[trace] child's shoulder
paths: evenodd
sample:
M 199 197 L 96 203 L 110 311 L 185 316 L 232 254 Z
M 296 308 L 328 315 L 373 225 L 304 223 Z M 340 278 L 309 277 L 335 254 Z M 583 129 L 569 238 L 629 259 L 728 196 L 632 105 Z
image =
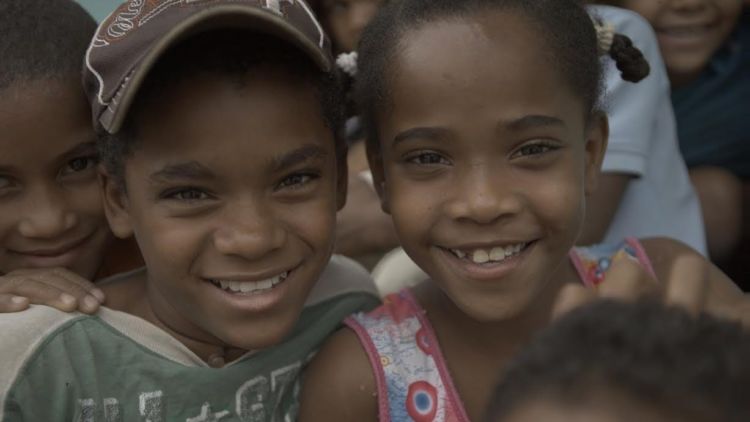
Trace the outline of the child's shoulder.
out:
M 361 421 L 376 420 L 373 416 L 378 414 L 377 386 L 367 354 L 355 333 L 347 327 L 340 330 L 329 338 L 309 366 L 305 372 L 300 405 L 300 421 L 339 420 L 356 420 Z
M 66 313 L 51 307 L 33 305 L 23 312 L 0 314 L 0 420 L 4 406 L 4 402 L 8 392 L 21 374 L 23 369 L 50 341 L 77 321 L 93 318 L 87 315 L 76 313 Z M 49 365 L 64 364 L 66 362 L 56 362 L 49 360 Z

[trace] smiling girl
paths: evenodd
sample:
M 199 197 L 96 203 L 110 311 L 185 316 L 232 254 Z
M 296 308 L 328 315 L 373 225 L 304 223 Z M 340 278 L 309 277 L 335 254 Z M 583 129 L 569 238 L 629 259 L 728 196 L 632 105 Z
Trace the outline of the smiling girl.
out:
M 405 0 L 388 4 L 365 32 L 360 47 L 358 93 L 366 128 L 370 164 L 384 210 L 391 215 L 405 251 L 430 277 L 430 281 L 386 298 L 384 305 L 370 314 L 358 314 L 348 320 L 348 328 L 333 337 L 311 365 L 303 392 L 302 420 L 460 421 L 480 420 L 500 369 L 533 334 L 548 324 L 559 297 L 568 299 L 573 291 L 594 296 L 628 292 L 633 295 L 647 292 L 685 299 L 696 309 L 746 313 L 746 299 L 725 276 L 684 245 L 667 239 L 635 240 L 592 248 L 573 248 L 583 226 L 587 198 L 596 188 L 608 134 L 607 120 L 599 106 L 601 75 L 596 32 L 590 17 L 576 0 Z M 687 257 L 697 264 L 695 281 L 673 273 L 678 257 Z

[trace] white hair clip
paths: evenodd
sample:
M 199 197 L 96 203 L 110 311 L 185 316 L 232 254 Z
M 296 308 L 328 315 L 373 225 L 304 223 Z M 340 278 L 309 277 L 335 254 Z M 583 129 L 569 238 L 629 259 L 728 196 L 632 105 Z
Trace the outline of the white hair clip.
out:
M 597 33 L 598 43 L 598 51 L 601 56 L 608 55 L 612 46 L 614 40 L 615 32 L 615 26 L 608 22 L 599 22 L 595 21 L 594 24 Z
M 343 53 L 338 56 L 336 60 L 336 64 L 340 69 L 351 77 L 355 77 L 357 73 L 357 62 L 358 56 L 356 51 L 348 53 Z

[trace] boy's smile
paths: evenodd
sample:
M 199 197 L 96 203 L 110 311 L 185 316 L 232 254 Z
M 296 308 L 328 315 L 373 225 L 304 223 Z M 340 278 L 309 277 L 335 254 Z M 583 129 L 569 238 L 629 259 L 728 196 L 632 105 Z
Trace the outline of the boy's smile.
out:
M 5 89 L 0 100 L 0 160 L 0 274 L 23 268 L 41 268 L 64 267 L 87 278 L 93 278 L 101 262 L 107 245 L 112 238 L 106 221 L 96 178 L 97 154 L 86 101 L 76 81 L 41 80 L 22 83 Z
M 645 17 L 654 27 L 673 85 L 683 85 L 697 77 L 728 38 L 736 24 L 742 8 L 742 1 L 738 0 L 624 0 L 618 4 L 633 10 Z
M 472 16 L 473 24 L 463 20 L 437 22 L 405 34 L 390 87 L 392 105 L 382 113 L 380 128 L 384 179 L 383 191 L 384 207 L 390 212 L 405 250 L 464 313 L 479 321 L 506 319 L 523 312 L 544 291 L 551 275 L 565 260 L 582 226 L 584 195 L 594 185 L 607 131 L 597 120 L 590 134 L 586 127 L 587 111 L 556 70 L 557 64 L 547 62 L 535 35 L 517 16 L 507 13 L 491 13 L 483 17 Z M 376 181 L 383 178 L 375 169 Z M 380 167 L 375 158 L 372 168 Z
M 137 144 L 132 155 L 125 160 L 126 194 L 121 195 L 108 183 L 110 219 L 117 234 L 134 233 L 147 263 L 149 303 L 157 322 L 177 336 L 244 349 L 258 349 L 281 341 L 295 323 L 311 287 L 326 265 L 332 249 L 332 232 L 337 208 L 336 157 L 332 132 L 325 124 L 314 88 L 280 68 L 262 65 L 239 77 L 203 72 L 176 83 L 149 106 L 140 121 Z

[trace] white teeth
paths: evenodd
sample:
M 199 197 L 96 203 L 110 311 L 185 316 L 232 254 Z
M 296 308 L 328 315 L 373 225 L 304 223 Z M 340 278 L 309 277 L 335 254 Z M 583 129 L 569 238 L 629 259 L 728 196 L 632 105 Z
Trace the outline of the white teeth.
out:
M 478 264 L 482 264 L 487 262 L 491 259 L 490 258 L 489 254 L 484 250 L 480 249 L 476 249 L 472 254 L 472 261 Z
M 213 283 L 224 290 L 234 293 L 260 293 L 270 289 L 286 279 L 288 272 L 285 272 L 281 274 L 265 280 L 252 282 L 231 281 L 225 280 L 212 280 Z
M 483 249 L 475 249 L 472 251 L 466 252 L 456 249 L 450 249 L 451 252 L 460 259 L 467 257 L 473 262 L 479 264 L 483 264 L 489 262 L 499 262 L 516 255 L 522 251 L 527 244 L 525 243 L 519 243 L 521 244 L 509 245 L 504 247 L 498 246 L 489 250 Z
M 490 252 L 489 256 L 491 261 L 497 261 L 501 260 L 505 258 L 507 252 L 505 251 L 507 250 L 502 247 L 494 247 Z

